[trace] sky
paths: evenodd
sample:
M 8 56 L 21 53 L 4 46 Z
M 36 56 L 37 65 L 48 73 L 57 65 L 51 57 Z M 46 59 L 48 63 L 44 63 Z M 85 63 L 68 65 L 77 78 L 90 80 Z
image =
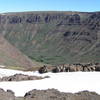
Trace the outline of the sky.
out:
M 31 11 L 76 11 L 87 12 L 100 11 L 100 0 L 0 0 L 0 13 L 9 12 L 16 12 Z

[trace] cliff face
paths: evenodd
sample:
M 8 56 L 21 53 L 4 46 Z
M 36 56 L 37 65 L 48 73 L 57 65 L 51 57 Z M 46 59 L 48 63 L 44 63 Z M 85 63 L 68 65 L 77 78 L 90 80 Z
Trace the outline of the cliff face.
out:
M 73 63 L 78 62 L 99 62 L 100 60 L 100 12 L 96 12 L 90 13 L 84 12 L 25 12 L 23 13 L 9 13 L 1 14 L 0 17 L 0 32 L 12 45 L 16 47 L 25 54 L 32 59 L 42 62 L 53 64 Z

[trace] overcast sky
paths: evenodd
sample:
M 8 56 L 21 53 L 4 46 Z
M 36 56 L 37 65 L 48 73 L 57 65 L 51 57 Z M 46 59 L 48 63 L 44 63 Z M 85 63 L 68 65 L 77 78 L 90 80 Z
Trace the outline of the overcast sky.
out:
M 81 11 L 85 12 L 100 11 L 100 0 L 0 0 L 0 13 L 7 12 L 15 12 L 30 11 Z

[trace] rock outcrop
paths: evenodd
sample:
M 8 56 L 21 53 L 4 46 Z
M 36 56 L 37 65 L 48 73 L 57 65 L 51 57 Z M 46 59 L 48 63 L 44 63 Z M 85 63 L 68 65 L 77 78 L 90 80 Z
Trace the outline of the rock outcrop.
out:
M 2 89 L 0 89 L 0 100 L 15 100 L 15 96 L 13 91 L 9 90 L 5 91 Z
M 20 74 L 16 74 L 11 76 L 1 78 L 0 81 L 19 81 L 32 80 L 39 80 L 44 78 L 46 77 L 35 76 L 31 76 Z
M 23 96 L 25 97 L 15 97 L 14 92 L 10 90 L 5 91 L 2 89 L 0 89 L 0 100 L 100 100 L 100 95 L 99 95 L 96 93 L 95 92 L 83 91 L 76 93 L 72 94 L 74 93 L 69 93 L 59 92 L 59 91 L 55 89 L 41 90 L 32 90 L 28 92 Z
M 100 71 L 100 64 L 98 63 L 88 63 L 80 64 L 82 63 L 78 63 L 74 64 L 65 64 L 52 67 L 51 65 L 51 68 L 47 66 L 44 66 L 42 67 L 38 70 L 40 74 L 41 73 L 54 72 L 54 73 L 61 72 L 73 72 L 80 71 L 84 72 L 91 71 Z
M 24 97 L 25 99 L 26 100 L 99 100 L 100 99 L 100 95 L 99 95 L 94 92 L 84 91 L 77 93 L 74 94 L 70 93 L 66 93 L 60 92 L 57 90 L 53 89 L 49 89 L 47 90 L 33 90 L 26 93 Z

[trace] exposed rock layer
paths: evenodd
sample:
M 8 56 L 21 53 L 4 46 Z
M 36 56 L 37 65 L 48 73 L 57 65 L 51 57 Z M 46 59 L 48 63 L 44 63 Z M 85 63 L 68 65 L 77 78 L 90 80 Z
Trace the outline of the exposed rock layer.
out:
M 45 65 L 38 70 L 40 74 L 41 73 L 54 72 L 54 73 L 61 72 L 73 72 L 80 71 L 84 72 L 91 71 L 100 71 L 100 63 L 89 63 L 85 64 L 87 63 L 81 64 L 82 63 L 77 63 L 75 64 L 64 64 L 66 65 L 62 64 L 64 65 L 52 66 L 45 66 Z

